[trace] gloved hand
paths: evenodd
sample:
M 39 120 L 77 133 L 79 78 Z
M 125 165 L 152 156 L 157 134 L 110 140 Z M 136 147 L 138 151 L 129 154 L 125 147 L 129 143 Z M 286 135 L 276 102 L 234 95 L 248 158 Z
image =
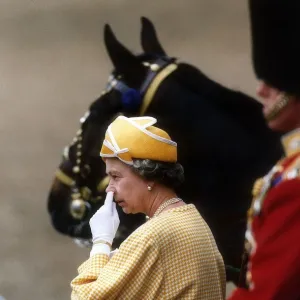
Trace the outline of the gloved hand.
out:
M 113 200 L 113 192 L 108 192 L 103 206 L 93 215 L 89 222 L 93 238 L 93 243 L 100 241 L 104 241 L 112 245 L 115 235 L 119 226 L 120 222 L 116 207 L 116 203 Z

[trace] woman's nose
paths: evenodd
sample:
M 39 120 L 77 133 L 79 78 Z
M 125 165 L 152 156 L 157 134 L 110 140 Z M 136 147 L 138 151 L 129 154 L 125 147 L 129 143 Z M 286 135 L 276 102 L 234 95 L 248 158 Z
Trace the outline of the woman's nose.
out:
M 111 181 L 110 181 L 106 189 L 106 193 L 111 191 L 114 192 L 115 192 L 115 189 L 112 184 Z

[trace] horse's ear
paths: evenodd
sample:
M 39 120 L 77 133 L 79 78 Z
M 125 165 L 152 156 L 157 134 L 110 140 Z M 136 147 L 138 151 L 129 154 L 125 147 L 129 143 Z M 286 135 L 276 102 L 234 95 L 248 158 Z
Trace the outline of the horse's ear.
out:
M 165 56 L 167 54 L 166 53 L 162 47 L 157 37 L 157 34 L 155 28 L 153 24 L 149 19 L 145 17 L 141 17 L 142 28 L 141 31 L 141 44 L 143 49 L 145 53 L 149 53 L 161 55 Z
M 131 84 L 136 83 L 135 79 L 139 78 L 140 79 L 144 77 L 146 73 L 146 69 L 141 63 L 137 57 L 118 41 L 110 26 L 107 23 L 104 28 L 104 42 L 109 56 L 112 62 L 115 69 L 118 73 L 123 75 Z

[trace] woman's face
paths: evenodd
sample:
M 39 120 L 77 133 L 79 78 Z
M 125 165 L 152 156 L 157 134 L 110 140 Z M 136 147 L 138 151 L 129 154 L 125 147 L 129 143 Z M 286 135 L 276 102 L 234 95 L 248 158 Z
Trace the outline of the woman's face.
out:
M 110 191 L 114 192 L 114 197 L 115 201 L 123 210 L 126 214 L 133 213 L 138 213 L 145 212 L 146 208 L 145 204 L 149 197 L 148 184 L 144 179 L 133 171 L 131 167 L 122 162 L 118 159 L 114 158 L 109 158 L 105 160 L 106 164 L 106 172 L 110 179 L 106 192 Z
M 273 110 L 276 104 L 278 104 L 282 99 L 284 95 L 283 93 L 269 85 L 263 81 L 261 81 L 257 89 L 257 95 L 262 99 L 263 109 L 264 116 L 266 117 L 268 124 L 270 128 L 276 131 L 288 132 L 300 126 L 300 101 L 295 99 L 294 97 L 290 97 L 290 99 L 287 105 L 283 107 L 280 111 L 274 118 L 268 119 L 268 117 Z

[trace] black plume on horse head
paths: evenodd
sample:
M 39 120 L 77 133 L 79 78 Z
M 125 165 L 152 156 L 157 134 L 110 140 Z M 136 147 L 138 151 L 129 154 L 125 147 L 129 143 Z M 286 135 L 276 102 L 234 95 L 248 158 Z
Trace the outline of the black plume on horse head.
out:
M 119 113 L 128 116 L 148 115 L 157 118 L 159 126 L 167 131 L 178 144 L 178 160 L 184 166 L 186 181 L 176 192 L 187 202 L 195 204 L 202 214 L 211 228 L 226 264 L 239 266 L 242 253 L 247 210 L 250 204 L 252 186 L 255 179 L 265 174 L 282 154 L 282 150 L 279 137 L 268 128 L 263 117 L 261 104 L 243 93 L 229 89 L 210 79 L 194 66 L 184 63 L 178 63 L 175 58 L 169 57 L 159 41 L 154 26 L 150 20 L 142 16 L 141 43 L 144 52 L 137 56 L 119 42 L 109 25 L 104 25 L 104 43 L 114 68 L 109 78 L 106 88 L 98 99 L 91 104 L 88 115 L 83 121 L 78 135 L 68 149 L 50 192 L 48 206 L 54 227 L 60 232 L 78 238 L 89 239 L 91 236 L 87 221 L 102 203 L 105 195 L 105 167 L 98 154 L 108 125 Z M 145 220 L 139 215 L 126 215 L 119 209 L 121 224 L 116 243 L 117 245 Z M 80 212 L 74 215 L 75 207 Z M 67 175 L 69 181 L 63 175 Z

